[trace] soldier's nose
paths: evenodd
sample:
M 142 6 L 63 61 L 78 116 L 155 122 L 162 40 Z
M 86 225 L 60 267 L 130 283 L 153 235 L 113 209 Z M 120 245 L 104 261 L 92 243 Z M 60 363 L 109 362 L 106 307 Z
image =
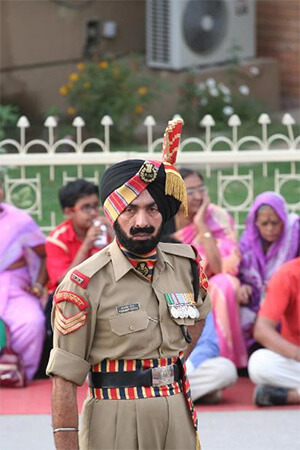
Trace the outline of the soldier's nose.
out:
M 144 211 L 140 210 L 142 211 L 138 211 L 135 217 L 135 227 L 141 228 L 145 227 L 149 225 L 147 218 L 147 214 Z

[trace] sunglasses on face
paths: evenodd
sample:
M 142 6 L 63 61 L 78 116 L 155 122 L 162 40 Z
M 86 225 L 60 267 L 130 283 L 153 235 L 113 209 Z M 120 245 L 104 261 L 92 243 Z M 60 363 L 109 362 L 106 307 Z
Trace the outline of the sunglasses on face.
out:
M 201 185 L 196 187 L 187 188 L 187 194 L 188 196 L 192 196 L 196 193 L 200 193 L 202 194 L 206 192 L 207 192 L 207 187 L 205 185 Z
M 94 211 L 98 212 L 99 210 L 99 204 L 100 203 L 96 202 L 92 204 L 85 204 L 79 207 L 73 207 L 72 210 L 75 211 L 80 211 L 85 214 L 92 214 L 90 213 Z

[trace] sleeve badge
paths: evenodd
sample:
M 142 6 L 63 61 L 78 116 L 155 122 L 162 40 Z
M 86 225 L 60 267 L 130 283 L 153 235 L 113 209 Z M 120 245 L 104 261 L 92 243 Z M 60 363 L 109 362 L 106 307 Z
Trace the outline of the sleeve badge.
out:
M 88 307 L 88 302 L 83 298 L 72 292 L 68 291 L 59 291 L 54 297 L 55 308 L 54 323 L 55 328 L 62 334 L 65 335 L 69 334 L 79 329 L 86 324 L 87 317 L 87 312 L 83 311 Z M 63 313 L 58 303 L 65 301 L 72 303 L 78 307 L 80 312 L 67 318 Z

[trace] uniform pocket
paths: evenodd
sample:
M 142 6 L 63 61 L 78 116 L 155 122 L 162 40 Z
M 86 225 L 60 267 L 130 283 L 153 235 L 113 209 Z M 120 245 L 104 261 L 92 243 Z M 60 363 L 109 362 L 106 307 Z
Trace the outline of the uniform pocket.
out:
M 140 331 L 144 330 L 148 327 L 149 323 L 149 318 L 146 312 L 147 311 L 139 310 L 138 311 L 128 312 L 129 313 L 118 314 L 110 318 L 109 317 L 109 321 L 112 332 L 119 336 L 131 334 Z

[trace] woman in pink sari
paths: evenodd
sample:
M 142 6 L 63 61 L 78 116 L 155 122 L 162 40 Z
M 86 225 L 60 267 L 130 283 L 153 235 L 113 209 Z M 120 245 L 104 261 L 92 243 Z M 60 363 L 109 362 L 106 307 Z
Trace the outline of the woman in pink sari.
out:
M 14 352 L 23 358 L 27 380 L 32 380 L 39 364 L 45 333 L 45 319 L 40 300 L 43 290 L 43 285 L 46 280 L 46 273 L 44 261 L 45 255 L 44 245 L 45 237 L 34 221 L 27 213 L 8 204 L 2 203 L 3 197 L 3 191 L 0 183 L 0 313 L 0 317 L 8 326 L 11 336 L 11 346 Z
M 231 359 L 238 368 L 247 367 L 247 353 L 242 334 L 235 292 L 240 284 L 236 277 L 240 261 L 237 239 L 235 235 L 233 219 L 223 208 L 211 203 L 201 175 L 194 171 L 187 169 L 181 169 L 180 172 L 186 184 L 188 201 L 188 217 L 184 217 L 182 210 L 176 215 L 174 223 L 167 226 L 165 232 L 169 234 L 173 233 L 173 237 L 184 243 L 195 245 L 202 259 L 202 265 L 209 279 L 210 291 L 213 307 L 214 318 L 220 347 L 220 355 Z

